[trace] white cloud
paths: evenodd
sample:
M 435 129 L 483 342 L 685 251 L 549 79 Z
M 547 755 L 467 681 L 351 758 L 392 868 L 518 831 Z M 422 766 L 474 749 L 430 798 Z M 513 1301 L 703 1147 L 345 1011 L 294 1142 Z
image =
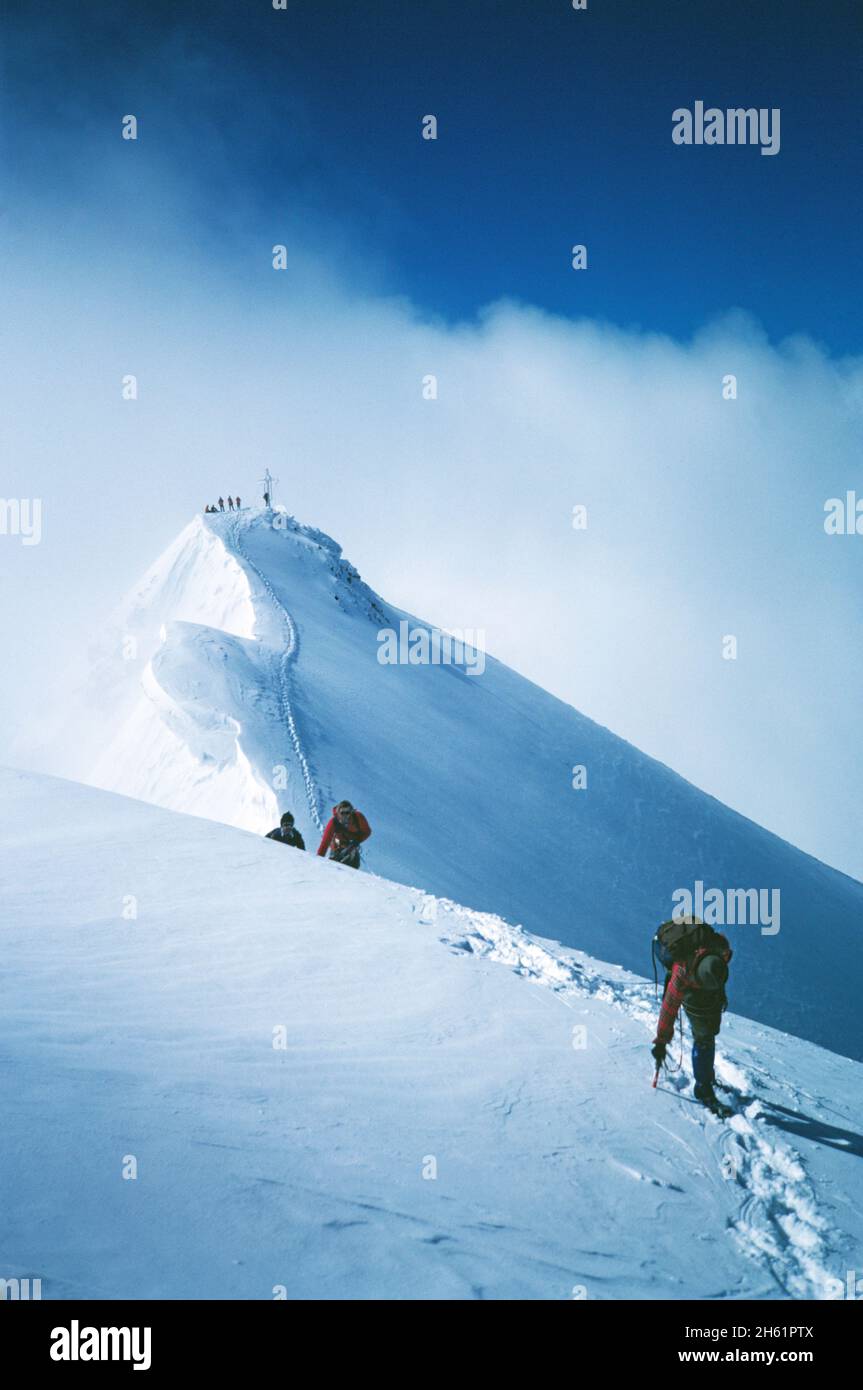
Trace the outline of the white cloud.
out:
M 29 651 L 18 692 L 7 695 L 7 732 L 79 634 L 204 502 L 234 488 L 250 499 L 265 464 L 280 474 L 280 496 L 301 519 L 333 533 L 363 573 L 387 598 L 447 628 L 484 628 L 489 651 L 741 810 L 840 867 L 863 874 L 854 823 L 859 794 L 856 707 L 861 675 L 859 628 L 863 538 L 826 538 L 821 515 L 825 499 L 863 484 L 858 461 L 863 362 L 835 360 L 803 337 L 775 347 L 743 313 L 710 325 L 689 344 L 593 322 L 569 322 L 516 303 L 496 304 L 470 325 L 427 321 L 402 300 L 364 297 L 318 275 L 314 258 L 298 254 L 287 280 L 246 263 L 241 284 L 221 275 L 190 253 L 162 279 L 101 267 L 95 286 L 67 265 L 28 284 L 6 318 L 15 354 L 8 387 L 15 410 L 5 441 L 15 495 L 44 497 L 46 541 L 27 561 L 13 554 L 6 642 Z M 139 376 L 139 401 L 122 403 L 118 384 L 126 371 Z M 722 661 L 720 643 L 727 632 L 740 640 L 738 662 Z M 438 377 L 439 399 L 424 401 L 420 383 L 428 372 Z M 728 372 L 738 377 L 738 400 L 723 401 L 721 385 Z M 571 529 L 576 502 L 590 510 L 587 532 Z

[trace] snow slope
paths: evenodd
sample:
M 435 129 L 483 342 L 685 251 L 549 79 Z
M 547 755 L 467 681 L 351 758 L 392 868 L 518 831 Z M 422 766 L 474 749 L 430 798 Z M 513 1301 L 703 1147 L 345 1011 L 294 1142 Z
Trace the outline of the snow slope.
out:
M 4 1136 L 0 1151 L 0 1275 L 43 1280 L 44 1298 L 272 1298 L 281 1285 L 289 1298 L 818 1298 L 836 1295 L 860 1260 L 863 1201 L 859 1112 L 861 1065 L 735 1016 L 726 1016 L 718 1070 L 750 1096 L 724 1125 L 668 1083 L 651 1090 L 652 987 L 615 967 L 536 939 L 496 918 L 286 848 L 239 830 L 54 779 L 0 771 L 0 885 L 2 893 Z
M 123 606 L 87 693 L 86 710 L 51 769 L 159 804 L 261 832 L 275 824 L 280 809 L 291 808 L 311 844 L 334 801 L 347 795 L 366 813 L 374 829 L 366 865 L 383 875 L 521 923 L 528 929 L 647 974 L 651 932 L 673 910 L 673 893 L 701 881 L 709 888 L 781 890 L 780 931 L 773 936 L 752 923 L 728 928 L 736 952 L 732 1003 L 743 1013 L 860 1060 L 863 1056 L 858 1000 L 863 972 L 863 886 L 813 859 L 728 808 L 489 656 L 481 676 L 456 666 L 381 665 L 378 632 L 408 617 L 373 595 L 331 539 L 284 516 L 248 511 L 238 516 L 196 517 Z M 587 767 L 587 790 L 572 789 L 572 768 Z M 822 964 L 829 973 L 829 1003 L 825 998 Z

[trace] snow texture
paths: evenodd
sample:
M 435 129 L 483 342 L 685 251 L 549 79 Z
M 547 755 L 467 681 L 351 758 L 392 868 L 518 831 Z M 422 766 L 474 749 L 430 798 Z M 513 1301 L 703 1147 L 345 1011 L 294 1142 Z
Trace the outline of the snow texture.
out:
M 861 1249 L 860 1064 L 737 1016 L 727 1014 L 720 1037 L 718 1075 L 737 1088 L 732 1119 L 723 1123 L 692 1101 L 687 1060 L 652 1090 L 653 986 L 632 974 L 435 895 L 351 870 L 229 827 L 60 780 L 0 771 L 0 868 L 4 989 L 0 1055 L 7 1078 L 0 1183 L 7 1196 L 0 1237 L 1 1276 L 42 1280 L 44 1298 L 288 1298 L 811 1299 L 842 1296 Z

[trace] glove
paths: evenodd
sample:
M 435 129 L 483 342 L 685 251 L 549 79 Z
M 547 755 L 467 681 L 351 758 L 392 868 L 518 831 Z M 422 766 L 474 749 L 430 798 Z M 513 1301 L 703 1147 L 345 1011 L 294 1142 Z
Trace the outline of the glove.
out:
M 651 1050 L 658 1067 L 665 1061 L 666 1052 L 666 1044 L 662 1042 L 658 1041 L 653 1044 Z

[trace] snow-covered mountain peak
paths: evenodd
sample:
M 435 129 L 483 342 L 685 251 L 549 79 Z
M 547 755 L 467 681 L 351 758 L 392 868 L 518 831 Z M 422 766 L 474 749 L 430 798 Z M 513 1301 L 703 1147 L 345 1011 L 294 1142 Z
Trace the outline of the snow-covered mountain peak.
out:
M 652 930 L 672 913 L 681 893 L 711 895 L 744 916 L 716 921 L 735 947 L 732 1004 L 740 1011 L 854 1057 L 863 1057 L 857 981 L 863 967 L 863 886 L 802 853 L 719 802 L 491 657 L 470 671 L 458 659 L 382 661 L 381 635 L 430 634 L 430 625 L 389 605 L 367 586 L 333 539 L 281 512 L 260 510 L 197 517 L 155 563 L 122 605 L 90 684 L 86 705 L 51 769 L 125 794 L 263 834 L 290 808 L 308 844 L 314 846 L 335 801 L 347 796 L 366 814 L 374 831 L 364 853 L 367 869 L 524 925 L 530 931 L 648 973 Z M 821 1007 L 810 980 L 824 957 L 841 961 L 828 1008 Z M 769 923 L 757 915 L 766 901 L 773 915 Z

